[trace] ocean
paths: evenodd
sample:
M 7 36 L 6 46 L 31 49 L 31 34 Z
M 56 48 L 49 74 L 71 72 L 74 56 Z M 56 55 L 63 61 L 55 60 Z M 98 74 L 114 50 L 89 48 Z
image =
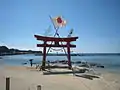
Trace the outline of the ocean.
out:
M 118 55 L 96 55 L 94 56 L 71 56 L 71 60 L 74 61 L 85 61 L 94 63 L 98 63 L 104 65 L 106 70 L 116 72 L 120 72 L 120 56 Z M 29 59 L 33 59 L 33 63 L 41 63 L 42 59 L 42 56 L 36 56 L 33 54 L 27 54 L 25 55 L 14 55 L 6 56 L 2 56 L 2 59 L 0 59 L 0 63 L 3 63 L 5 65 L 20 66 L 21 66 L 25 65 L 23 63 L 27 63 L 26 65 L 30 65 L 29 63 Z M 67 60 L 67 57 L 65 56 L 47 56 L 47 60 L 53 61 L 58 60 Z

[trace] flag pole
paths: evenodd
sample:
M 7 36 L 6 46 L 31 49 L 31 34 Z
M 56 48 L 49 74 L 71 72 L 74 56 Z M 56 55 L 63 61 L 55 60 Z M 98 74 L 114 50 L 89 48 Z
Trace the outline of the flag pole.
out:
M 54 36 L 57 36 L 55 35 L 59 33 L 58 32 L 59 26 L 57 29 L 53 21 L 51 16 L 49 14 L 49 17 L 54 27 L 54 28 L 56 31 Z
M 59 28 L 60 27 L 56 28 L 51 16 L 49 14 L 49 17 L 53 25 L 55 30 L 56 30 L 54 37 L 57 35 L 60 39 L 60 35 L 58 33 Z M 65 53 L 66 54 L 67 54 L 65 48 L 63 46 L 63 49 Z M 49 51 L 51 47 L 49 47 L 47 51 L 47 55 Z M 51 45 L 53 42 L 52 40 Z M 61 44 L 63 44 L 62 41 Z M 67 56 L 67 58 L 68 58 L 68 57 Z
M 58 29 L 60 28 L 56 28 L 51 16 L 49 14 L 49 17 L 54 27 L 54 28 L 56 31 L 54 35 L 54 38 L 57 34 L 58 36 Z M 51 48 L 50 46 L 47 51 L 47 55 L 48 53 Z M 52 40 L 51 45 L 53 42 Z

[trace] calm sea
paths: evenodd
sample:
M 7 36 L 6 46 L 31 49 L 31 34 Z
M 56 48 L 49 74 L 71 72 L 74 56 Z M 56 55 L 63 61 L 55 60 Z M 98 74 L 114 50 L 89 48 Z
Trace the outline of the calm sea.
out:
M 120 56 L 110 55 L 106 56 L 102 55 L 104 56 L 73 56 L 71 57 L 73 61 L 85 61 L 90 62 L 99 63 L 105 66 L 105 69 L 107 69 L 111 71 L 116 71 L 120 72 Z M 16 55 L 6 56 L 2 56 L 2 59 L 0 59 L 0 62 L 5 64 L 6 65 L 20 66 L 24 64 L 22 63 L 27 63 L 28 66 L 29 64 L 29 59 L 34 59 L 33 62 L 36 63 L 41 63 L 42 59 L 42 56 L 36 56 L 32 54 L 28 54 L 30 55 Z M 47 60 L 52 60 L 50 61 L 59 60 L 67 60 L 67 57 L 65 56 L 47 56 Z

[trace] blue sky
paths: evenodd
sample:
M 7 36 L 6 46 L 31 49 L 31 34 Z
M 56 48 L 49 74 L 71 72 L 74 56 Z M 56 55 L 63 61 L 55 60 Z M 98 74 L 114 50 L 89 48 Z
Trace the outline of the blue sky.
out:
M 70 29 L 73 28 L 74 30 L 73 34 L 74 36 L 78 36 L 80 38 L 75 42 L 73 43 L 77 45 L 77 49 L 73 49 L 77 52 L 120 52 L 120 0 L 0 0 L 0 45 L 5 45 L 11 48 L 25 49 L 40 50 L 36 46 L 37 43 L 40 43 L 34 38 L 34 34 L 37 34 L 44 35 L 45 31 L 49 26 L 50 25 L 52 25 L 48 15 L 50 15 L 53 17 L 60 15 L 62 15 L 67 21 L 67 26 L 63 28 L 60 29 L 59 32 L 61 36 L 67 36 Z M 52 28 L 52 34 L 54 31 L 53 26 Z

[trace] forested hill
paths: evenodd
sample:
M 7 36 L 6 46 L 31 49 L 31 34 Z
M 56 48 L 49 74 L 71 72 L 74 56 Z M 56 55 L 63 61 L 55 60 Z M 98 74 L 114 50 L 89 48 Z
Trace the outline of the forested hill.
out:
M 0 46 L 0 55 L 10 55 L 23 54 L 39 54 L 40 53 L 41 55 L 42 51 L 38 51 L 28 50 L 21 50 L 12 48 L 10 49 L 6 46 Z

